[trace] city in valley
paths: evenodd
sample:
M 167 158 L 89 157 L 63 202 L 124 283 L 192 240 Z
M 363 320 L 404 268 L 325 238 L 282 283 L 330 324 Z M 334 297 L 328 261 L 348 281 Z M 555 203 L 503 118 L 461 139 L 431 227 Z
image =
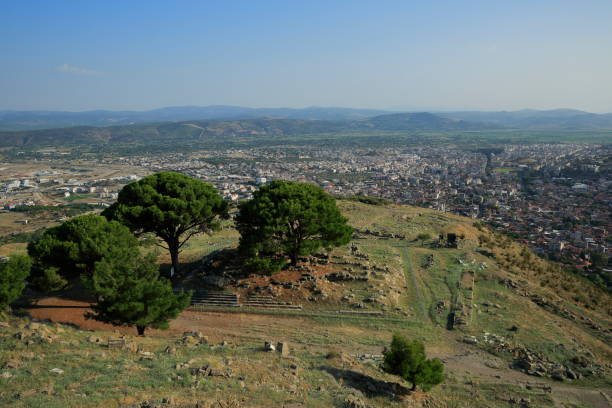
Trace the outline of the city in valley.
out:
M 481 221 L 529 246 L 541 256 L 564 263 L 603 286 L 611 286 L 608 265 L 593 264 L 591 257 L 606 254 L 609 247 L 612 215 L 611 146 L 592 144 L 525 144 L 476 149 L 428 146 L 381 148 L 352 148 L 328 149 L 310 146 L 288 146 L 200 151 L 119 157 L 107 156 L 89 160 L 71 160 L 69 165 L 56 150 L 45 150 L 35 161 L 15 159 L 2 162 L 0 204 L 4 209 L 0 230 L 3 235 L 27 231 L 31 232 L 65 219 L 65 207 L 76 206 L 79 211 L 100 211 L 113 203 L 124 185 L 158 171 L 180 172 L 213 184 L 230 203 L 249 199 L 258 187 L 276 179 L 296 180 L 320 185 L 327 193 L 339 196 L 365 196 L 462 215 Z M 56 211 L 41 211 L 45 208 Z

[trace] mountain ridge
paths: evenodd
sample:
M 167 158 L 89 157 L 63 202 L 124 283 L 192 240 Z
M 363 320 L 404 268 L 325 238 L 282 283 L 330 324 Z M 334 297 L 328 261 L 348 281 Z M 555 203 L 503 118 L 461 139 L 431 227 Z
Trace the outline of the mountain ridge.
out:
M 0 146 L 13 147 L 32 145 L 56 145 L 76 144 L 153 142 L 158 140 L 169 141 L 195 141 L 208 139 L 227 140 L 239 137 L 280 137 L 315 134 L 363 132 L 418 131 L 477 130 L 494 129 L 498 126 L 487 126 L 462 120 L 444 118 L 428 113 L 403 113 L 374 116 L 376 117 L 350 121 L 333 120 L 256 118 L 237 120 L 214 119 L 202 121 L 165 122 L 104 127 L 80 126 L 76 127 L 22 131 L 0 132 Z
M 210 120 L 215 119 L 231 119 L 235 120 L 261 118 L 319 120 L 360 120 L 387 114 L 398 114 L 402 112 L 389 110 L 310 106 L 303 108 L 255 108 L 227 105 L 211 105 L 207 106 L 172 106 L 143 111 L 125 110 L 54 111 L 48 110 L 0 110 L 0 131 L 32 130 L 81 126 L 105 126 L 126 125 L 170 121 Z M 573 109 L 559 109 L 545 110 L 524 109 L 513 111 L 486 111 L 468 110 L 446 111 L 427 110 L 427 112 L 440 117 L 458 120 L 483 122 L 511 128 L 539 128 L 570 129 L 575 128 L 598 129 L 612 129 L 612 113 L 599 114 Z M 424 113 L 410 110 L 410 113 Z

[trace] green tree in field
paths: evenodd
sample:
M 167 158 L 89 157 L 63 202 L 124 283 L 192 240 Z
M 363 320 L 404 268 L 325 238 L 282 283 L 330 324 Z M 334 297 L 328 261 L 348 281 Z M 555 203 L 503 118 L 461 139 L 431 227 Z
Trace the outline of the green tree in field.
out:
M 28 246 L 28 252 L 33 260 L 32 279 L 34 284 L 42 289 L 53 290 L 62 288 L 69 281 L 82 276 L 88 278 L 93 274 L 95 263 L 106 257 L 112 257 L 117 248 L 130 248 L 134 253 L 138 253 L 138 241 L 128 228 L 116 221 L 109 221 L 104 217 L 97 215 L 85 215 L 68 220 L 58 226 L 47 229 L 39 238 L 31 242 Z
M 25 281 L 30 274 L 31 262 L 30 257 L 23 255 L 11 255 L 9 261 L 7 262 L 0 263 L 0 312 L 4 311 L 12 302 L 19 298 L 25 286 Z
M 413 384 L 412 390 L 416 389 L 417 385 L 420 385 L 424 391 L 428 391 L 434 386 L 443 382 L 444 378 L 443 372 L 444 368 L 442 362 L 438 359 L 426 359 L 424 344 L 416 340 L 409 340 L 401 336 L 396 334 L 393 338 L 390 349 L 384 352 L 383 370 L 388 373 L 397 375 Z
M 253 199 L 241 204 L 239 208 L 240 212 L 236 219 L 237 228 L 241 235 L 240 242 L 240 251 L 250 258 L 247 263 L 252 269 L 271 272 L 281 269 L 286 262 L 285 257 L 288 257 L 292 265 L 296 265 L 299 256 L 311 254 L 322 247 L 330 248 L 348 243 L 352 235 L 353 229 L 347 225 L 347 219 L 341 215 L 334 198 L 323 191 L 320 187 L 305 183 L 276 180 L 255 192 Z
M 170 254 L 174 272 L 178 272 L 180 250 L 190 237 L 197 233 L 211 231 L 218 227 L 218 219 L 227 217 L 227 203 L 220 195 L 214 187 L 199 180 L 175 172 L 160 172 L 127 185 L 120 191 L 117 202 L 103 212 L 103 215 L 110 219 L 115 219 L 123 223 L 136 233 L 152 233 L 164 241 Z
M 91 307 L 94 312 L 86 314 L 86 317 L 115 325 L 135 326 L 139 335 L 144 336 L 146 328 L 151 327 L 164 329 L 168 327 L 168 321 L 174 318 L 190 304 L 190 293 L 174 293 L 168 280 L 160 276 L 154 256 L 134 256 L 129 249 L 123 252 L 117 253 L 113 258 L 104 258 L 95 264 L 95 270 L 91 280 L 87 281 L 87 286 L 96 295 L 98 302 Z

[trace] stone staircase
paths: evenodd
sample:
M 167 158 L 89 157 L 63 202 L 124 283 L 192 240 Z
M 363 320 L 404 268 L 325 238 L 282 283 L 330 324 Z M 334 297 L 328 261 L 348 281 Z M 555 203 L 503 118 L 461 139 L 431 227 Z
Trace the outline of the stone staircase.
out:
M 275 301 L 272 296 L 263 296 L 259 295 L 257 296 L 253 295 L 245 299 L 241 302 L 244 307 L 285 310 L 302 310 L 302 306 L 288 303 Z
M 203 306 L 226 307 L 230 307 L 234 308 L 241 307 L 238 295 L 232 293 L 218 292 L 205 292 L 197 291 L 192 295 L 191 304 L 193 306 Z
M 272 296 L 251 296 L 245 299 L 241 299 L 237 294 L 225 292 L 197 291 L 192 294 L 191 305 L 192 310 L 199 310 L 206 307 L 249 308 L 284 310 L 302 310 L 302 306 L 283 302 L 276 301 Z

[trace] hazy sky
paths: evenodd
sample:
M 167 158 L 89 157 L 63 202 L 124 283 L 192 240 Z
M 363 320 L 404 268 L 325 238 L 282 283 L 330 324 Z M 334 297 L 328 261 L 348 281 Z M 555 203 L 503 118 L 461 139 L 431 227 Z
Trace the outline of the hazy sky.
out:
M 575 108 L 598 112 L 612 112 L 612 0 L 473 0 L 370 0 L 194 1 L 1 0 L 0 5 L 0 109 L 84 110 L 89 109 L 147 109 L 165 106 L 226 104 L 260 107 L 344 106 L 348 107 L 412 109 L 468 109 Z

